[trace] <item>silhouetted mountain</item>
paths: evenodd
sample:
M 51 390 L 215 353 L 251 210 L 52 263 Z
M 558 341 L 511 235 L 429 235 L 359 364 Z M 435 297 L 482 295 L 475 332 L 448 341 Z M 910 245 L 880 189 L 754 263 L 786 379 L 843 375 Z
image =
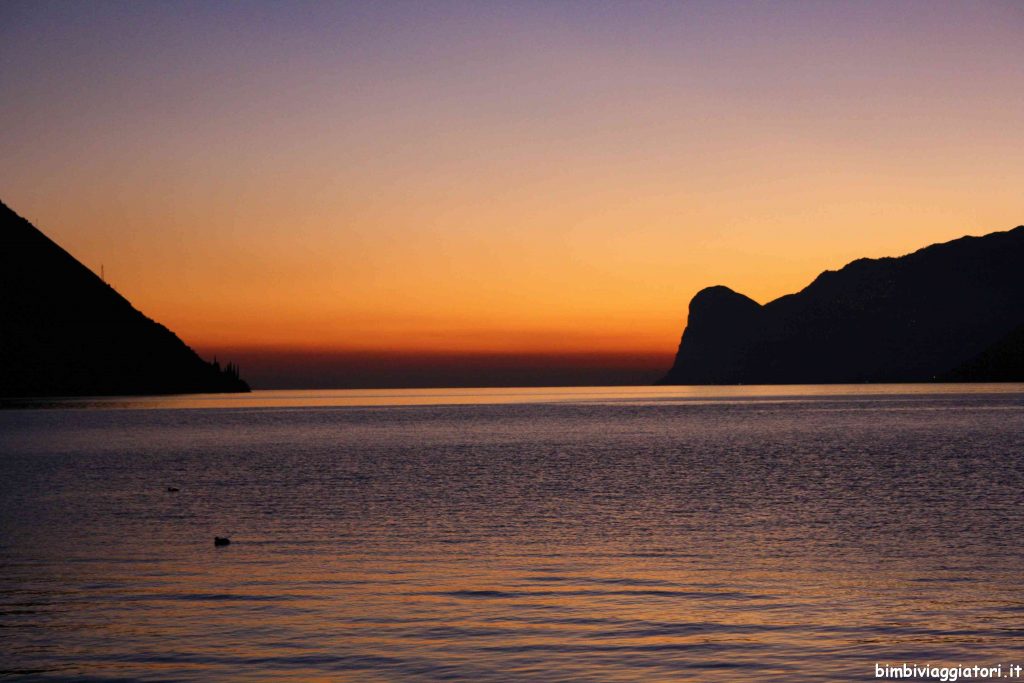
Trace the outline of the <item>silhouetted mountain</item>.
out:
M 248 385 L 239 378 L 236 366 L 221 368 L 217 362 L 207 363 L 165 327 L 144 316 L 110 286 L 4 204 L 0 202 L 0 396 L 104 395 L 250 391 Z
M 936 244 L 899 258 L 858 259 L 838 271 L 825 271 L 802 291 L 762 305 L 721 285 L 702 290 L 691 300 L 689 318 L 674 364 L 661 384 L 735 384 L 954 381 L 1024 381 L 1024 229 L 1023 225 L 1012 230 Z
M 984 351 L 951 371 L 940 375 L 938 379 L 946 381 L 975 381 L 980 382 L 1001 381 L 1024 382 L 1024 324 L 1022 324 Z

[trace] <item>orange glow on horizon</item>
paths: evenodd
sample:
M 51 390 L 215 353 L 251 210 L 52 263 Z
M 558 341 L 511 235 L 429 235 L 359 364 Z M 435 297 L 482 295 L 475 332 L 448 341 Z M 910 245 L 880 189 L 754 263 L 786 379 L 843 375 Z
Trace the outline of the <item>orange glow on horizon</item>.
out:
M 701 288 L 721 283 L 762 303 L 805 287 L 820 272 L 862 257 L 898 256 L 936 242 L 1012 228 L 1024 221 L 1023 102 L 1006 94 L 1023 90 L 1020 12 L 1012 7 L 952 5 L 925 12 L 908 6 L 713 4 L 576 7 L 537 5 L 463 9 L 433 5 L 349 7 L 343 3 L 291 12 L 271 4 L 241 14 L 200 5 L 185 15 L 155 4 L 127 14 L 114 6 L 37 13 L 28 5 L 11 12 L 4 43 L 4 111 L 0 112 L 0 198 L 97 272 L 103 263 L 108 281 L 137 307 L 197 348 L 354 352 L 432 353 L 669 354 L 677 347 L 691 297 Z

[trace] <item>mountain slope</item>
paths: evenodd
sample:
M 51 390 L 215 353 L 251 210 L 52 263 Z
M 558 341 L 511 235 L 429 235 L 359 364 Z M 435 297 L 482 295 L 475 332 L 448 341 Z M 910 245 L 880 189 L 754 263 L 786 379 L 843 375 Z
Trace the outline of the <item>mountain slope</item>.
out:
M 239 379 L 235 367 L 220 368 L 216 363 L 207 363 L 165 327 L 144 316 L 123 297 L 55 243 L 5 205 L 0 202 L 0 396 L 106 395 L 249 391 L 248 385 Z
M 1024 323 L 1024 226 L 1012 230 L 936 244 L 899 258 L 858 259 L 838 271 L 825 271 L 801 292 L 784 296 L 762 306 L 722 286 L 700 291 L 691 302 L 689 319 L 673 366 L 661 383 L 680 384 L 904 382 L 937 380 L 976 381 L 1012 381 L 1020 377 L 1020 328 Z M 737 296 L 750 303 L 737 307 Z

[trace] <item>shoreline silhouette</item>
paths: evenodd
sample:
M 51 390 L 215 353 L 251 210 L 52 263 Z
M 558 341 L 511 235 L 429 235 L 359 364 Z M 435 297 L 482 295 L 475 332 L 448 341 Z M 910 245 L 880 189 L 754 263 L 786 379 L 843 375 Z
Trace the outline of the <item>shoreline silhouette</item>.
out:
M 812 384 L 952 381 L 961 382 L 1024 381 L 1024 278 L 1020 277 L 1024 254 L 1024 225 L 1011 230 L 931 245 L 904 256 L 855 260 L 837 271 L 825 271 L 800 292 L 783 296 L 763 305 L 724 286 L 707 287 L 694 296 L 674 364 L 658 384 Z
M 21 216 L 0 201 L 0 393 L 4 396 L 59 396 L 250 392 L 236 365 L 204 361 L 169 329 L 145 316 L 112 287 Z

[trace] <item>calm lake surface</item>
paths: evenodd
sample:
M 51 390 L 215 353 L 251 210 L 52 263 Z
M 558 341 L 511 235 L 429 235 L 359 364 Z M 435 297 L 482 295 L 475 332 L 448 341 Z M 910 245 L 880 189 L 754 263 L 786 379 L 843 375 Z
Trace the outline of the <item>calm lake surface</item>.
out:
M 875 664 L 1024 665 L 1024 385 L 901 385 L 884 386 L 258 392 L 253 395 L 3 402 L 0 411 L 0 677 L 48 680 L 628 681 L 875 680 Z M 214 548 L 214 535 L 231 535 L 231 546 Z

